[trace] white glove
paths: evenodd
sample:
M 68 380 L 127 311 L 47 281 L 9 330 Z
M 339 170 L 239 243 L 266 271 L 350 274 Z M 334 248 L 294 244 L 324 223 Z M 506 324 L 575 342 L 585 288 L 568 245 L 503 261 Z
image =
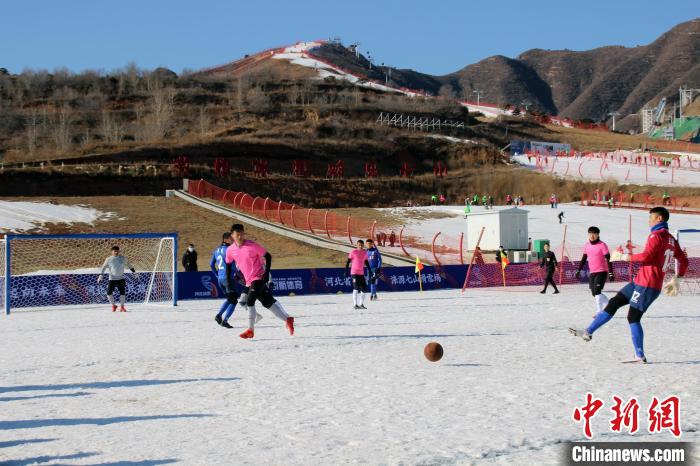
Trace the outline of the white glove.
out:
M 678 296 L 680 289 L 680 282 L 679 277 L 674 276 L 664 284 L 662 289 L 664 294 L 668 296 Z
M 97 283 L 101 283 L 102 279 L 103 279 L 102 275 L 98 275 L 97 279 Z

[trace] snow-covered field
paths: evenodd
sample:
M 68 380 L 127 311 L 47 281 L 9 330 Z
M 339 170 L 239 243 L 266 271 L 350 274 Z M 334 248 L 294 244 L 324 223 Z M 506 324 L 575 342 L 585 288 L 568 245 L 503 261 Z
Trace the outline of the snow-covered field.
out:
M 601 230 L 601 238 L 612 248 L 625 244 L 629 237 L 630 221 L 631 216 L 632 239 L 633 244 L 643 246 L 649 233 L 647 224 L 648 212 L 644 210 L 619 208 L 611 209 L 600 207 L 583 207 L 576 203 L 558 204 L 558 209 L 553 209 L 548 205 L 524 205 L 523 209 L 529 211 L 529 236 L 535 239 L 549 239 L 555 248 L 561 245 L 564 238 L 564 225 L 567 225 L 566 238 L 567 248 L 575 249 L 587 242 L 587 228 L 596 224 Z M 410 207 L 380 209 L 402 217 L 413 234 L 424 232 L 424 240 L 429 242 L 435 233 L 439 231 L 446 235 L 457 236 L 467 231 L 464 215 L 464 206 L 438 206 Z M 672 213 L 669 224 L 672 233 L 679 229 L 700 229 L 700 215 Z M 686 234 L 681 237 L 681 245 L 700 255 L 700 234 Z M 429 218 L 431 213 L 448 214 L 452 216 L 441 218 Z M 559 212 L 564 212 L 564 223 L 560 225 L 557 216 Z M 485 211 L 482 207 L 472 207 L 472 213 Z M 511 208 L 507 206 L 495 206 L 494 210 Z
M 698 161 L 695 161 L 694 169 L 687 167 L 677 168 L 639 165 L 616 162 L 609 160 L 581 158 L 564 158 L 548 157 L 549 165 L 542 171 L 559 176 L 574 179 L 601 181 L 611 179 L 623 184 L 651 185 L 681 187 L 700 187 L 700 169 L 698 169 Z M 536 158 L 523 155 L 510 157 L 515 162 L 526 168 L 536 170 Z M 697 153 L 692 155 L 697 158 Z
M 89 207 L 60 205 L 43 202 L 0 201 L 0 233 L 24 231 L 34 229 L 46 223 L 87 223 L 91 224 L 101 217 L 109 215 Z
M 267 310 L 252 342 L 239 339 L 244 314 L 234 314 L 234 331 L 218 327 L 213 320 L 216 301 L 184 302 L 175 310 L 134 305 L 128 314 L 112 313 L 105 307 L 20 311 L 0 320 L 0 461 L 9 464 L 290 464 L 557 464 L 564 441 L 583 439 L 582 427 L 571 420 L 574 407 L 583 405 L 587 390 L 607 404 L 592 423 L 595 440 L 672 440 L 670 433 L 646 434 L 646 410 L 652 397 L 681 396 L 682 441 L 700 441 L 700 349 L 697 344 L 698 297 L 660 298 L 644 318 L 649 365 L 621 364 L 633 355 L 624 311 L 586 343 L 567 334 L 567 326 L 588 324 L 594 303 L 584 286 L 564 287 L 562 294 L 544 296 L 529 288 L 469 290 L 464 296 L 455 290 L 384 294 L 365 311 L 351 311 L 349 295 L 282 297 L 282 302 L 297 319 L 297 333 L 292 338 Z M 613 434 L 609 430 L 611 396 L 640 399 L 640 431 L 637 435 Z M 430 364 L 422 355 L 424 344 L 438 340 L 445 348 L 444 359 Z

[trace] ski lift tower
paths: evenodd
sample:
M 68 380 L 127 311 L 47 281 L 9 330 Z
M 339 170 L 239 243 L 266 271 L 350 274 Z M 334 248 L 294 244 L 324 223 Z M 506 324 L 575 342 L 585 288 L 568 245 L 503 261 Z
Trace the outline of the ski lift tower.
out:
M 616 117 L 621 115 L 620 114 L 620 113 L 616 111 L 614 111 L 607 114 L 610 116 L 612 116 L 612 130 L 614 133 L 616 126 Z

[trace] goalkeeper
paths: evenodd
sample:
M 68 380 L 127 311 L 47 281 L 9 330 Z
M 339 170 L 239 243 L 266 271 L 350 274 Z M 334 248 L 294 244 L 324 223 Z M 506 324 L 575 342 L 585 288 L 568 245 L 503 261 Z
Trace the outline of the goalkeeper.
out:
M 111 256 L 107 257 L 104 262 L 97 279 L 99 284 L 102 280 L 106 269 L 109 273 L 109 280 L 107 293 L 108 299 L 112 306 L 112 312 L 116 311 L 117 307 L 115 303 L 113 295 L 115 288 L 119 291 L 120 307 L 120 312 L 128 312 L 125 307 L 126 287 L 124 271 L 127 267 L 132 273 L 136 273 L 134 267 L 125 256 L 120 255 L 120 251 L 118 246 L 114 245 L 111 249 Z
M 643 348 L 643 330 L 640 322 L 644 313 L 663 290 L 665 294 L 672 296 L 678 294 L 679 280 L 685 273 L 688 267 L 688 259 L 676 240 L 668 231 L 668 222 L 670 215 L 667 209 L 663 207 L 653 207 L 649 213 L 649 225 L 651 231 L 643 251 L 638 254 L 631 255 L 625 254 L 623 258 L 642 263 L 639 271 L 633 281 L 620 290 L 608 303 L 603 312 L 598 313 L 588 328 L 584 330 L 570 329 L 571 333 L 588 341 L 592 338 L 592 334 L 611 319 L 619 308 L 629 304 L 628 319 L 634 348 L 636 355 L 636 361 L 645 363 L 646 359 Z M 678 268 L 677 275 L 664 284 L 665 273 L 673 263 L 674 257 L 678 262 Z

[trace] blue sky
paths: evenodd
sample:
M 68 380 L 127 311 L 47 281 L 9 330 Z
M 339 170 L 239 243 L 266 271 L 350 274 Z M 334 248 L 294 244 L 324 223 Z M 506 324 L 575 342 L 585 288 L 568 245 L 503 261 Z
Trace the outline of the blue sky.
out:
M 27 68 L 51 70 L 62 66 L 77 72 L 84 69 L 113 70 L 132 61 L 144 68 L 164 66 L 179 72 L 184 68 L 196 69 L 220 64 L 263 49 L 297 42 L 339 36 L 345 44 L 359 40 L 363 53 L 369 50 L 378 63 L 435 74 L 447 74 L 496 53 L 512 57 L 532 48 L 585 50 L 605 45 L 637 46 L 647 44 L 678 23 L 692 19 L 697 9 L 697 0 L 680 0 L 667 4 L 647 0 L 521 1 L 514 0 L 413 2 L 386 0 L 342 2 L 322 1 L 239 1 L 123 0 L 111 2 L 97 0 L 49 1 L 28 0 L 8 1 L 0 8 L 0 65 L 15 73 Z

